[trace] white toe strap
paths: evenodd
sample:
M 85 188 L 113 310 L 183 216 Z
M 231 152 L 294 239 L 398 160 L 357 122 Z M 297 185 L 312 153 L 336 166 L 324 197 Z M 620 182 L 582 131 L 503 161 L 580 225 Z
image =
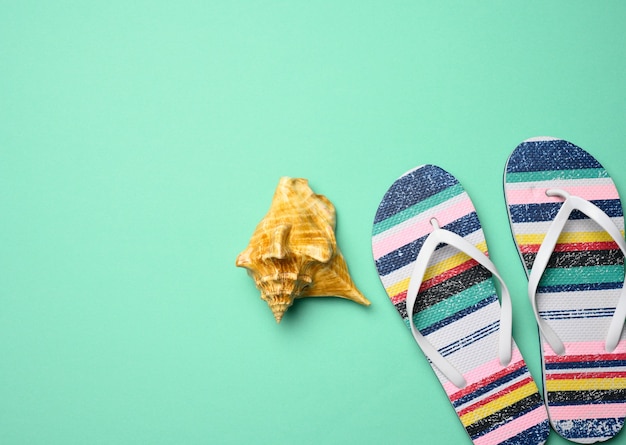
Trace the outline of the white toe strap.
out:
M 548 230 L 535 258 L 529 278 L 528 289 L 528 294 L 541 334 L 556 354 L 561 355 L 565 353 L 564 344 L 551 327 L 540 317 L 537 305 L 537 288 L 561 233 L 572 211 L 578 210 L 586 215 L 608 233 L 618 245 L 622 252 L 626 257 L 626 243 L 620 231 L 606 213 L 592 203 L 580 197 L 571 195 L 562 189 L 550 189 L 546 191 L 546 195 L 563 197 L 564 201 Z M 605 349 L 610 352 L 616 348 L 620 338 L 626 316 L 626 294 L 623 288 L 606 337 Z
M 501 364 L 505 366 L 510 363 L 512 352 L 512 310 L 509 292 L 492 261 L 480 250 L 460 236 L 450 231 L 440 228 L 437 221 L 433 219 L 434 231 L 427 237 L 418 255 L 410 278 L 406 301 L 406 307 L 411 331 L 415 340 L 424 353 L 449 381 L 459 388 L 466 386 L 467 382 L 463 376 L 419 331 L 414 324 L 413 313 L 418 294 L 427 266 L 432 255 L 439 244 L 445 244 L 450 245 L 469 256 L 483 266 L 497 278 L 501 285 L 501 315 L 499 331 L 499 346 L 498 355 Z

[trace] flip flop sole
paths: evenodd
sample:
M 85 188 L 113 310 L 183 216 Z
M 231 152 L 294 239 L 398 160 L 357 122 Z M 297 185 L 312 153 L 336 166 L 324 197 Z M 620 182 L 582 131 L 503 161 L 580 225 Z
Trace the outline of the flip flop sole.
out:
M 565 356 L 557 356 L 545 341 L 541 339 L 544 395 L 553 428 L 563 437 L 579 443 L 593 443 L 611 438 L 622 428 L 626 415 L 626 343 L 624 334 L 616 350 L 611 353 L 605 352 L 604 343 L 624 282 L 624 259 L 617 244 L 594 222 L 581 212 L 573 211 L 565 226 L 537 289 L 537 302 L 540 316 L 548 322 L 566 346 Z M 608 215 L 623 233 L 624 223 L 621 203 L 615 185 L 602 165 L 586 151 L 566 141 L 550 138 L 534 138 L 524 142 L 515 149 L 508 160 L 505 173 L 505 193 L 513 236 L 527 275 L 531 271 L 538 250 L 552 221 L 562 204 L 562 200 L 546 196 L 546 189 L 558 188 L 591 201 Z
M 546 412 L 537 388 L 517 347 L 513 344 L 513 360 L 504 368 L 497 357 L 500 305 L 490 273 L 471 258 L 449 246 L 440 247 L 433 254 L 420 289 L 413 317 L 416 326 L 432 345 L 461 372 L 467 381 L 466 387 L 458 388 L 450 382 L 433 366 L 434 370 L 465 429 L 475 444 L 544 444 L 550 431 Z M 375 216 L 372 241 L 373 254 L 379 275 L 390 299 L 408 327 L 409 321 L 406 306 L 406 295 L 412 270 L 421 247 L 432 229 L 431 218 L 436 218 L 441 227 L 461 236 L 487 254 L 485 239 L 474 207 L 468 195 L 456 179 L 441 168 L 431 165 L 424 165 L 408 172 L 393 183 L 382 200 Z

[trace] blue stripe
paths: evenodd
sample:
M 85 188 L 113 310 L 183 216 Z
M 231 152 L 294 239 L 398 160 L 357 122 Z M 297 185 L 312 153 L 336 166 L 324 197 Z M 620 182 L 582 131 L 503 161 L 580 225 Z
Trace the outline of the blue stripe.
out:
M 425 336 L 430 334 L 450 324 L 455 322 L 468 315 L 475 312 L 484 307 L 492 303 L 497 302 L 497 295 L 494 294 L 489 296 L 475 304 L 464 309 L 460 311 L 449 317 L 443 319 L 438 322 L 420 330 L 421 334 Z M 415 318 L 419 317 L 419 313 L 415 314 Z M 408 318 L 406 321 L 408 324 Z
M 514 150 L 507 163 L 507 173 L 538 171 L 568 170 L 591 168 L 602 168 L 602 165 L 591 155 L 579 147 L 569 142 L 562 140 L 553 140 L 549 141 L 543 141 L 523 142 Z
M 621 289 L 624 285 L 623 281 L 619 282 L 595 283 L 570 284 L 547 286 L 539 286 L 537 290 L 537 294 L 542 293 L 574 292 L 585 291 L 591 291 L 613 289 Z
M 614 314 L 616 307 L 608 307 L 606 308 L 590 308 L 576 309 L 556 310 L 540 311 L 541 316 L 555 316 L 569 314 L 576 316 L 576 315 L 580 315 L 600 313 Z
M 428 235 L 426 235 L 381 257 L 375 263 L 380 276 L 384 276 L 411 263 L 416 259 L 419 252 Z M 463 237 L 481 228 L 478 218 L 475 212 L 471 212 L 463 217 L 444 226 L 443 228 L 453 232 Z
M 540 313 L 541 318 L 548 320 L 559 320 L 580 319 L 603 318 L 608 318 L 612 316 L 613 312 L 609 313 L 597 313 L 584 315 L 580 314 L 567 314 L 549 315 L 545 315 Z
M 445 189 L 459 183 L 454 177 L 444 170 L 434 165 L 425 165 L 403 176 L 394 182 L 383 198 L 374 219 L 375 224 L 400 212 L 440 192 Z
M 607 309 L 591 309 L 573 310 L 551 311 L 540 311 L 539 314 L 543 319 L 550 320 L 579 319 L 601 318 L 612 317 L 615 312 L 615 308 L 609 308 Z
M 595 361 L 573 362 L 568 362 L 546 363 L 544 368 L 547 370 L 576 369 L 591 368 L 601 368 L 616 367 L 614 368 L 622 367 L 626 367 L 626 360 L 603 360 L 601 361 Z
M 556 203 L 522 204 L 510 205 L 509 209 L 511 216 L 511 221 L 514 223 L 535 222 L 546 221 L 552 221 L 562 206 L 562 202 L 554 202 Z M 596 200 L 590 201 L 598 207 L 610 217 L 619 217 L 623 216 L 623 210 L 619 199 L 610 199 L 608 200 Z M 588 217 L 578 210 L 573 210 L 568 219 L 575 220 L 588 219 Z
M 549 422 L 547 419 L 542 422 L 530 428 L 523 431 L 517 435 L 498 444 L 500 445 L 537 445 L 544 444 L 548 437 L 550 430 Z
M 482 430 L 477 434 L 469 436 L 474 440 L 480 437 L 485 435 L 490 432 L 495 430 L 506 424 L 506 422 L 502 423 L 495 423 L 488 428 Z M 542 404 L 536 404 L 516 413 L 514 418 L 518 418 L 538 408 Z M 508 419 L 509 422 L 513 419 Z
M 565 406 L 580 405 L 584 406 L 585 404 L 604 405 L 623 403 L 625 401 L 618 396 L 613 400 L 603 400 L 600 392 L 605 391 L 609 392 L 612 391 L 624 391 L 622 390 L 601 390 L 595 391 L 591 390 L 590 392 L 591 396 L 590 395 L 591 400 L 585 401 L 576 398 L 569 400 L 561 400 L 557 401 L 551 400 L 549 403 L 550 406 Z M 562 391 L 564 392 L 557 391 L 557 393 L 567 393 L 567 391 Z
M 613 437 L 622 427 L 624 423 L 624 418 L 618 418 L 591 419 L 587 420 L 573 419 L 553 421 L 553 426 L 556 432 L 566 439 L 595 438 L 606 438 Z
M 467 395 L 460 398 L 453 402 L 453 406 L 456 408 L 474 400 L 489 392 L 514 380 L 523 375 L 528 373 L 527 366 L 522 366 L 522 367 L 514 371 L 489 384 L 482 387 Z
M 469 335 L 458 340 L 440 349 L 439 350 L 440 354 L 445 357 L 454 353 L 498 331 L 499 325 L 499 320 L 485 326 Z

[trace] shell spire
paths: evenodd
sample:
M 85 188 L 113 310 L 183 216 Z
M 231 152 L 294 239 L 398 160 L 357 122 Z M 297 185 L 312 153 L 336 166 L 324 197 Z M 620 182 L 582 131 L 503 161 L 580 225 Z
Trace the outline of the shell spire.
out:
M 345 261 L 337 245 L 334 232 L 336 219 L 334 206 L 325 196 L 316 194 L 309 188 L 307 179 L 282 177 L 275 192 L 269 211 L 256 228 L 247 247 L 237 258 L 236 265 L 246 268 L 261 293 L 261 298 L 266 301 L 278 323 L 296 298 L 330 296 L 345 298 L 367 306 L 371 304 L 356 287 L 351 278 Z

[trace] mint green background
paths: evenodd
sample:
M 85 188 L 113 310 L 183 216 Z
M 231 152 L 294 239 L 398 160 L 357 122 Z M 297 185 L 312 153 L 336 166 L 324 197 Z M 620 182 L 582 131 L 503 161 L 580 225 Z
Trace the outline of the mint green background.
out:
M 456 175 L 471 195 L 483 223 L 491 255 L 514 292 L 514 334 L 536 378 L 540 377 L 536 330 L 525 295 L 525 279 L 509 231 L 501 185 L 503 167 L 510 151 L 528 136 L 548 135 L 566 138 L 594 154 L 612 174 L 622 194 L 626 194 L 626 38 L 624 2 L 428 2 L 424 1 L 360 2 L 199 1 L 159 2 L 21 2 L 0 4 L 0 444 L 291 444 L 470 443 L 437 381 L 381 287 L 370 253 L 371 222 L 382 195 L 397 177 L 420 163 L 436 163 Z M 368 308 L 336 298 L 298 300 L 278 326 L 245 272 L 233 263 L 267 209 L 279 177 L 283 175 L 308 178 L 314 191 L 327 195 L 338 210 L 337 237 L 356 283 L 373 304 Z M 568 443 L 552 434 L 549 445 Z

